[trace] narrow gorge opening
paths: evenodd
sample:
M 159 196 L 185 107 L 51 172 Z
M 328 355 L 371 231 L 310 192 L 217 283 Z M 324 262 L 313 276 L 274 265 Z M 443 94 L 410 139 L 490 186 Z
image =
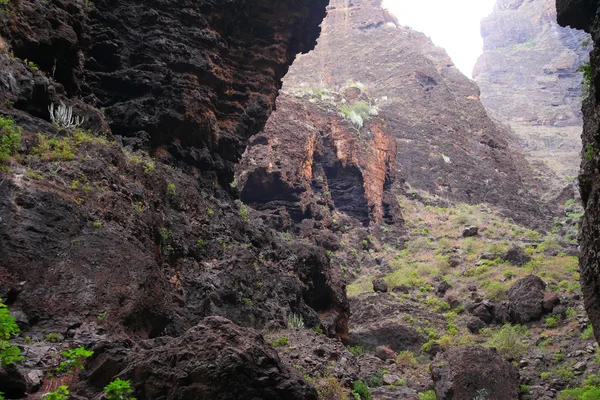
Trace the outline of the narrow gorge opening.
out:
M 557 25 L 557 17 L 589 31 L 597 6 L 590 0 L 576 0 L 557 12 L 554 0 L 463 0 L 467 6 L 445 0 L 249 0 L 241 2 L 161 2 L 0 0 L 0 391 L 12 398 L 111 398 L 169 399 L 173 398 L 331 400 L 412 399 L 585 400 L 599 391 L 600 367 L 592 325 L 600 326 L 596 281 L 598 227 L 596 181 L 598 153 L 594 59 L 587 60 L 593 44 L 589 34 Z M 581 100 L 588 92 L 583 151 L 581 143 Z M 576 180 L 580 162 L 582 191 L 588 209 L 584 218 Z

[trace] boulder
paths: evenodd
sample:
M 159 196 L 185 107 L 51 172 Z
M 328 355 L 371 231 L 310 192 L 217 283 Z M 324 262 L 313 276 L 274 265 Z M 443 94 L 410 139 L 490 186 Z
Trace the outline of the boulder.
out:
M 385 361 L 391 359 L 395 359 L 397 354 L 391 349 L 387 346 L 378 346 L 375 350 L 375 351 L 374 355 L 378 358 Z
M 492 313 L 493 315 L 494 321 L 498 323 L 503 324 L 510 322 L 511 319 L 509 310 L 509 306 L 505 303 L 504 302 L 502 303 L 497 303 L 493 305 Z
M 471 314 L 478 318 L 482 321 L 486 323 L 490 323 L 493 321 L 493 317 L 488 307 L 482 303 L 478 303 L 480 304 L 474 304 L 470 310 L 469 310 Z
M 462 260 L 460 256 L 456 254 L 452 254 L 448 259 L 448 265 L 449 263 L 450 267 L 455 268 L 459 266 L 462 262 Z
M 368 347 L 375 348 L 379 346 L 387 346 L 396 352 L 406 350 L 419 351 L 421 347 L 427 340 L 425 336 L 412 327 L 393 319 L 383 319 L 385 320 L 375 321 L 367 325 L 360 326 L 359 329 L 351 330 L 349 338 L 350 345 L 354 346 L 358 345 Z
M 556 305 L 560 304 L 560 298 L 554 293 L 548 293 L 544 296 L 543 301 L 543 308 L 545 312 L 552 312 Z
M 535 321 L 540 319 L 544 313 L 543 304 L 545 293 L 545 283 L 538 277 L 533 275 L 529 275 L 515 282 L 508 292 L 509 302 L 509 311 L 512 320 L 517 323 L 526 323 L 531 321 Z
M 486 327 L 486 324 L 479 318 L 473 316 L 469 316 L 467 320 L 467 327 L 471 333 L 478 334 L 480 330 Z
M 472 237 L 477 235 L 478 233 L 478 227 L 474 226 L 468 226 L 470 227 L 465 227 L 462 233 L 462 237 Z
M 446 292 L 452 288 L 452 286 L 446 281 L 442 281 L 438 286 L 436 289 L 436 292 L 438 296 L 444 296 Z
M 375 292 L 386 293 L 388 290 L 388 286 L 386 282 L 384 280 L 380 279 L 375 279 L 377 280 L 373 280 L 372 285 L 373 283 L 373 288 Z
M 434 382 L 437 399 L 470 400 L 478 397 L 478 391 L 485 390 L 495 400 L 513 400 L 519 398 L 519 388 L 520 382 L 518 369 L 505 360 L 493 349 L 476 346 L 463 346 L 451 348 L 436 356 L 431 366 L 431 374 Z
M 501 256 L 502 260 L 509 262 L 514 265 L 518 266 L 522 266 L 533 259 L 520 247 L 518 246 L 514 246 Z
M 383 383 L 386 385 L 393 385 L 397 383 L 400 379 L 398 375 L 390 374 L 384 374 L 382 378 Z
M 317 399 L 316 391 L 301 376 L 296 370 L 282 363 L 276 352 L 264 339 L 260 333 L 252 329 L 239 327 L 224 317 L 208 317 L 179 337 L 175 338 L 159 338 L 145 342 L 144 348 L 131 353 L 125 369 L 120 375 L 123 379 L 131 379 L 137 398 L 155 399 L 162 398 L 185 399 L 214 399 L 231 400 L 243 398 L 278 399 Z

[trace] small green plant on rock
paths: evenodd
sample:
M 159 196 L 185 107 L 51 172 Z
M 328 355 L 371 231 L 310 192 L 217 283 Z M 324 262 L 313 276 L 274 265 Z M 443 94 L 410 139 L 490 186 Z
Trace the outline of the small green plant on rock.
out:
M 119 378 L 116 378 L 104 388 L 104 391 L 108 400 L 137 400 L 133 397 L 128 397 L 133 391 L 129 380 L 123 380 Z
M 274 347 L 280 347 L 287 346 L 289 342 L 289 338 L 285 336 L 283 336 L 270 342 L 270 344 Z
M 583 64 L 577 68 L 577 72 L 581 72 L 583 76 L 582 77 L 582 96 L 586 98 L 589 94 L 592 84 L 592 71 L 591 64 L 588 60 L 588 62 Z
M 70 393 L 67 386 L 63 385 L 58 387 L 55 391 L 47 393 L 43 395 L 42 394 L 42 399 L 47 400 L 65 400 L 69 398 Z
M 305 326 L 304 320 L 300 314 L 292 313 L 288 318 L 288 320 L 287 325 L 289 329 L 303 329 Z
M 21 128 L 17 126 L 13 120 L 11 119 L 0 116 L 0 163 L 5 163 L 9 157 L 15 154 L 21 143 Z
M 171 197 L 175 197 L 176 193 L 176 185 L 170 182 L 167 185 L 167 194 Z
M 594 159 L 595 152 L 593 147 L 592 145 L 588 143 L 585 147 L 586 151 L 585 152 L 585 156 L 586 160 L 591 161 Z
M 494 332 L 487 328 L 481 330 L 482 334 L 490 337 L 488 344 L 497 349 L 499 354 L 508 359 L 516 360 L 523 356 L 527 350 L 527 344 L 523 343 L 523 339 L 529 335 L 529 331 L 523 326 L 518 325 L 504 324 L 500 330 Z
M 581 338 L 585 340 L 589 340 L 593 338 L 594 337 L 594 333 L 593 328 L 591 324 L 589 324 L 583 332 L 581 336 Z
M 356 346 L 350 346 L 348 347 L 348 351 L 354 355 L 356 357 L 366 353 L 366 348 L 363 346 L 358 345 Z
M 352 392 L 355 399 L 356 400 L 371 400 L 372 396 L 369 390 L 369 389 L 365 383 L 359 380 L 353 382 L 353 387 Z
M 20 349 L 16 346 L 11 345 L 7 340 L 18 334 L 20 330 L 14 319 L 10 314 L 8 308 L 0 300 L 0 364 L 5 367 L 23 359 Z
M 557 326 L 558 320 L 555 316 L 549 316 L 546 318 L 545 325 L 548 328 L 553 328 Z
M 62 361 L 57 368 L 58 372 L 69 374 L 77 370 L 84 370 L 86 360 L 93 355 L 94 352 L 91 350 L 87 350 L 83 347 L 78 347 L 73 349 L 69 349 L 61 352 L 61 355 L 67 359 Z
M 421 393 L 418 394 L 418 396 L 419 400 L 436 400 L 437 398 L 435 392 L 432 390 L 428 390 L 428 391 Z

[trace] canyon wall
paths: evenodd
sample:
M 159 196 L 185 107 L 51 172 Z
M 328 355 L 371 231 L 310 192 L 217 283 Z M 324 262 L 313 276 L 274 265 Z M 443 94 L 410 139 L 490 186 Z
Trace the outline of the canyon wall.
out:
M 507 216 L 535 225 L 543 225 L 552 213 L 547 207 L 539 205 L 537 191 L 542 185 L 534 179 L 536 174 L 513 141 L 510 130 L 491 121 L 480 101 L 478 87 L 459 72 L 443 49 L 437 47 L 423 34 L 398 25 L 394 17 L 382 8 L 380 0 L 363 0 L 357 1 L 335 0 L 330 3 L 327 16 L 322 25 L 322 34 L 314 51 L 298 57 L 284 80 L 284 91 L 298 97 L 310 92 L 319 94 L 318 98 L 312 98 L 314 104 L 332 103 L 326 94 L 325 101 L 318 91 L 339 92 L 349 87 L 363 88 L 371 97 L 363 100 L 376 108 L 390 127 L 385 131 L 395 139 L 397 150 L 392 171 L 412 188 L 451 200 L 473 203 L 487 202 L 503 209 Z M 391 187 L 392 192 L 398 193 L 404 189 L 399 184 Z M 378 192 L 383 193 L 383 186 L 378 184 Z M 344 108 L 342 104 L 337 104 L 338 109 Z
M 561 26 L 556 23 L 556 13 L 555 0 L 498 0 L 491 15 L 481 21 L 481 32 L 484 42 L 483 54 L 479 58 L 474 68 L 473 76 L 481 90 L 481 99 L 486 108 L 503 121 L 526 122 L 534 125 L 563 126 L 581 126 L 581 97 L 582 93 L 581 76 L 576 70 L 588 60 L 591 44 L 589 36 L 584 32 Z
M 481 99 L 487 110 L 496 118 L 509 124 L 517 136 L 527 155 L 529 161 L 541 170 L 546 169 L 554 172 L 555 177 L 547 176 L 548 180 L 554 180 L 558 191 L 573 181 L 579 170 L 578 154 L 581 146 L 580 136 L 582 123 L 581 102 L 584 95 L 580 67 L 588 61 L 591 44 L 590 36 L 585 32 L 567 27 L 561 27 L 556 21 L 556 11 L 555 0 L 498 0 L 491 15 L 481 21 L 481 32 L 484 42 L 483 54 L 479 58 L 474 68 L 473 76 L 481 91 Z
M 600 130 L 600 71 L 600 20 L 598 16 L 599 9 L 597 2 L 589 0 L 557 0 L 556 5 L 558 13 L 557 19 L 561 25 L 584 30 L 592 35 L 593 50 L 590 54 L 590 66 L 588 77 L 590 86 L 589 93 L 583 103 L 583 115 L 584 121 L 582 138 L 581 167 L 579 177 L 580 191 L 585 213 L 582 218 L 579 239 L 581 250 L 580 264 L 581 282 L 586 310 L 594 328 L 596 339 L 600 339 L 600 272 L 600 267 L 598 255 L 600 251 L 600 191 L 598 186 L 600 154 L 599 134 Z
M 0 298 L 9 306 L 29 340 L 16 339 L 27 357 L 17 370 L 1 371 L 0 390 L 12 398 L 22 398 L 26 391 L 53 390 L 51 376 L 44 374 L 57 366 L 59 351 L 81 345 L 95 350 L 88 374 L 72 381 L 70 392 L 83 398 L 98 397 L 107 383 L 118 375 L 131 380 L 136 393 L 143 398 L 238 398 L 242 395 L 259 398 L 316 398 L 315 390 L 295 371 L 285 366 L 256 330 L 282 328 L 295 313 L 310 327 L 316 327 L 332 337 L 347 338 L 348 305 L 343 282 L 331 267 L 324 250 L 308 243 L 288 243 L 237 202 L 231 185 L 234 167 L 250 137 L 261 130 L 273 108 L 281 80 L 297 54 L 313 48 L 325 10 L 326 0 L 278 1 L 223 1 L 143 2 L 57 0 L 49 2 L 23 1 L 0 4 L 0 135 L 15 141 L 0 161 Z M 165 363 L 135 358 L 141 347 L 167 357 L 187 357 L 187 342 L 172 339 L 185 334 L 196 340 L 213 339 L 185 363 L 177 363 L 177 372 Z M 48 107 L 64 103 L 84 123 L 77 127 L 51 121 Z M 57 338 L 55 361 L 38 365 L 36 355 L 43 350 L 47 332 Z M 37 384 L 9 386 L 33 370 L 42 378 Z M 190 377 L 183 381 L 172 379 L 174 375 Z

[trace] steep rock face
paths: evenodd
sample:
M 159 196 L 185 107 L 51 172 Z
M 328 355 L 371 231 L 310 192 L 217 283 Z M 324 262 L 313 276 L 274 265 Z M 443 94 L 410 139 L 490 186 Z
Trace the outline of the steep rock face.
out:
M 319 33 L 318 26 L 324 15 L 325 0 L 252 2 L 246 1 L 188 1 L 176 4 L 155 2 L 140 4 L 106 1 L 84 2 L 62 0 L 50 3 L 28 2 L 10 3 L 10 12 L 0 15 L 0 33 L 16 56 L 34 62 L 45 72 L 64 85 L 68 94 L 80 96 L 89 104 L 104 109 L 114 134 L 126 138 L 147 136 L 153 149 L 163 145 L 175 152 L 182 152 L 187 162 L 202 169 L 216 170 L 224 181 L 232 178 L 232 166 L 244 150 L 247 138 L 261 130 L 271 111 L 281 79 L 296 54 L 311 49 Z M 37 98 L 38 104 L 15 104 L 19 108 L 44 116 L 46 99 Z
M 576 71 L 578 67 L 588 60 L 590 45 L 589 35 L 583 32 L 559 26 L 556 22 L 555 0 L 498 0 L 492 15 L 482 20 L 481 31 L 484 42 L 484 51 L 474 68 L 473 76 L 481 90 L 481 100 L 486 108 L 505 121 L 524 122 L 540 125 L 561 126 L 581 126 L 581 73 Z
M 382 8 L 380 0 L 334 0 L 330 4 L 318 44 L 314 51 L 298 57 L 284 80 L 284 89 L 293 92 L 313 87 L 320 87 L 338 91 L 352 81 L 365 85 L 390 126 L 390 130 L 397 143 L 395 170 L 400 172 L 410 186 L 456 201 L 490 203 L 506 209 L 507 214 L 532 224 L 542 223 L 552 212 L 537 204 L 530 188 L 536 186 L 532 179 L 534 174 L 513 142 L 508 129 L 496 125 L 488 116 L 480 101 L 478 87 L 461 74 L 444 51 L 436 47 L 422 34 L 405 27 L 399 27 L 392 16 Z
M 599 140 L 600 124 L 600 68 L 600 20 L 598 16 L 599 7 L 595 1 L 575 1 L 557 0 L 558 20 L 562 25 L 570 25 L 575 28 L 583 29 L 591 33 L 594 48 L 590 55 L 591 68 L 590 73 L 591 85 L 589 94 L 583 103 L 584 127 L 582 136 L 581 171 L 579 177 L 580 190 L 585 212 L 581 222 L 579 241 L 581 247 L 580 266 L 582 288 L 586 310 L 592 323 L 597 340 L 600 329 L 600 266 L 598 256 L 600 249 L 600 189 L 598 185 L 598 180 L 600 176 L 600 144 Z M 580 10 L 594 11 L 584 15 L 580 14 Z M 595 16 L 592 24 L 592 14 Z
M 313 219 L 318 226 L 327 227 L 331 222 L 329 208 L 336 209 L 349 216 L 357 219 L 366 227 L 371 222 L 378 224 L 385 222 L 391 225 L 400 221 L 401 215 L 389 190 L 394 180 L 394 163 L 396 155 L 396 144 L 389 134 L 389 127 L 380 119 L 368 123 L 369 134 L 362 138 L 351 123 L 339 117 L 337 109 L 317 106 L 283 93 L 278 100 L 277 112 L 269 120 L 263 132 L 254 138 L 238 167 L 242 201 L 257 209 L 275 212 L 284 207 L 284 219 L 298 224 L 306 219 Z M 290 224 L 282 221 L 284 229 L 290 229 Z M 357 89 L 347 91 L 361 93 Z
M 237 203 L 228 185 L 233 176 L 233 164 L 243 152 L 247 138 L 261 130 L 272 108 L 281 78 L 297 52 L 310 50 L 318 33 L 326 1 L 210 1 L 171 3 L 82 2 L 61 0 L 52 2 L 11 2 L 0 15 L 0 118 L 13 120 L 23 136 L 10 160 L 2 160 L 0 182 L 0 298 L 22 317 L 23 328 L 38 344 L 49 331 L 67 339 L 62 348 L 99 345 L 97 355 L 102 357 L 102 345 L 128 335 L 130 348 L 137 349 L 139 339 L 181 335 L 205 317 L 217 315 L 231 320 L 227 324 L 264 329 L 284 327 L 291 313 L 300 314 L 307 326 L 318 326 L 331 336 L 347 338 L 348 305 L 342 280 L 330 266 L 324 250 L 306 243 L 288 244 Z M 261 387 L 284 387 L 282 397 L 311 397 L 313 392 L 285 372 L 274 357 L 268 366 L 269 382 L 256 375 Z M 48 105 L 63 102 L 73 107 L 73 114 L 86 119 L 80 130 L 59 129 L 49 121 Z M 232 338 L 215 328 L 224 348 L 236 348 Z M 145 379 L 154 372 L 145 368 Z

